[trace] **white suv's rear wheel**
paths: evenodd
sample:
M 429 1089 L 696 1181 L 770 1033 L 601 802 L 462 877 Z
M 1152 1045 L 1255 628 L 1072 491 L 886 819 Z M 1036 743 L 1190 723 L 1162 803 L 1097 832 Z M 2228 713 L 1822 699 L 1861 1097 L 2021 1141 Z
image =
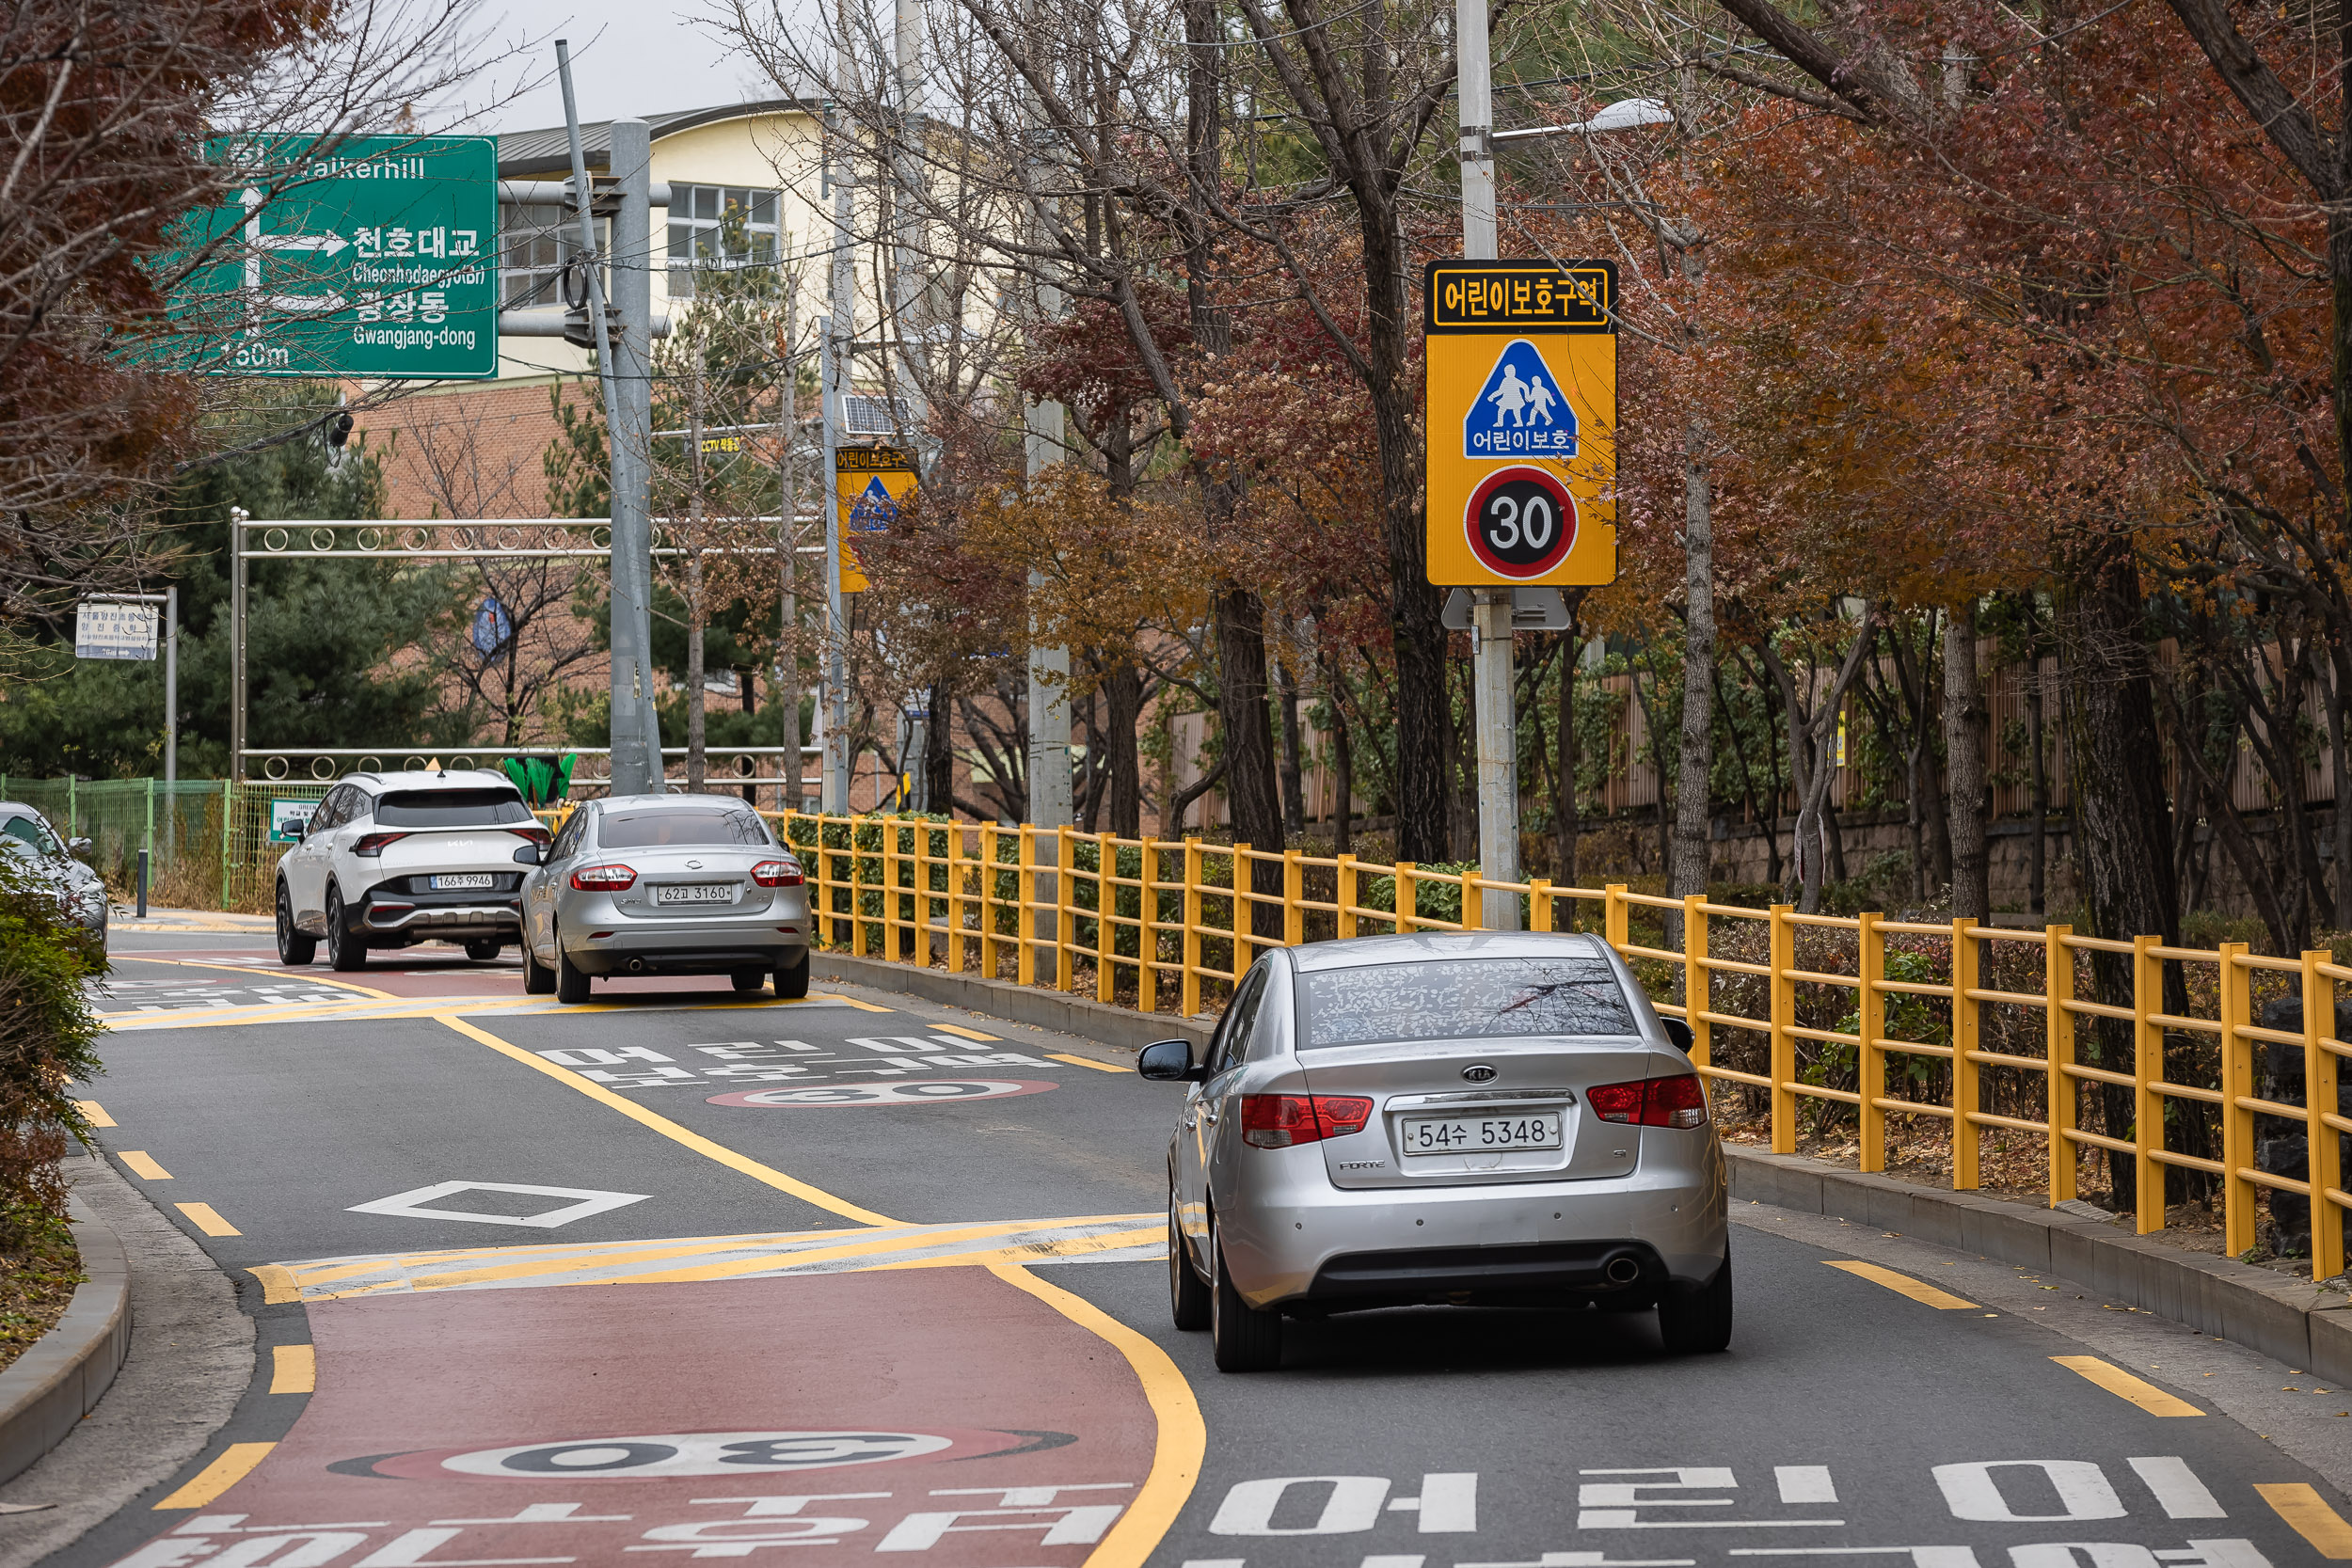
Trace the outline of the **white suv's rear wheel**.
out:
M 337 972 L 349 972 L 363 969 L 367 962 L 367 949 L 363 941 L 349 931 L 346 914 L 340 889 L 330 886 L 326 901 L 327 942 L 330 965 Z

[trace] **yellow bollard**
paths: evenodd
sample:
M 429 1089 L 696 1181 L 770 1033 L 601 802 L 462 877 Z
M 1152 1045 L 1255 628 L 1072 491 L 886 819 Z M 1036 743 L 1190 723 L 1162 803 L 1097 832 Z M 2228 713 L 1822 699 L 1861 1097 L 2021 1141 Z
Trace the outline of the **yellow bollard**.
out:
M 2256 1185 L 2239 1174 L 2254 1165 L 2254 1117 L 2240 1101 L 2254 1092 L 2253 1042 L 2240 1031 L 2251 1025 L 2249 973 L 2238 960 L 2250 950 L 2245 942 L 2221 942 L 2217 947 L 2219 978 L 2217 1019 L 2220 1029 L 2223 1190 L 2226 1254 L 2235 1258 L 2255 1245 Z
M 1794 927 L 1788 918 L 1795 906 L 1780 904 L 1771 906 L 1768 942 L 1770 983 L 1770 1084 L 1772 1147 L 1773 1153 L 1795 1152 L 1797 1098 L 1789 1088 L 1795 1074 L 1794 998 L 1795 984 L 1791 977 Z M 1624 905 L 1613 896 L 1610 910 L 1613 921 L 1621 922 Z M 1622 886 L 1611 886 L 1612 895 L 1622 894 Z

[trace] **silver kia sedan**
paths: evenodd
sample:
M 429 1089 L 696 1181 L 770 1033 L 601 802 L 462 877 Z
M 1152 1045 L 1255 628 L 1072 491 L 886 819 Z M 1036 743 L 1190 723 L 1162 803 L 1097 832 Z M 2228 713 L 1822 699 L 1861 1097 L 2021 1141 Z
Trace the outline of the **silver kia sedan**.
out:
M 738 992 L 757 990 L 772 976 L 777 996 L 805 997 L 809 982 L 809 918 L 802 865 L 751 807 L 733 798 L 663 793 L 584 801 L 570 814 L 547 846 L 526 845 L 513 858 L 534 867 L 522 889 L 526 990 L 573 1004 L 589 1000 L 591 976 L 649 974 L 729 974 Z
M 1232 1372 L 1279 1366 L 1284 1318 L 1412 1304 L 1533 1306 L 1656 1313 L 1666 1350 L 1679 1354 L 1724 1349 L 1733 1325 L 1725 1165 L 1681 1020 L 1661 1021 L 1619 957 L 1598 939 L 1580 935 L 1448 933 L 1354 939 L 1268 951 L 1248 970 L 1203 1052 L 1180 1039 L 1147 1045 L 1137 1061 L 1144 1078 L 1191 1084 L 1169 1147 L 1169 1275 L 1175 1325 L 1212 1331 L 1216 1366 Z

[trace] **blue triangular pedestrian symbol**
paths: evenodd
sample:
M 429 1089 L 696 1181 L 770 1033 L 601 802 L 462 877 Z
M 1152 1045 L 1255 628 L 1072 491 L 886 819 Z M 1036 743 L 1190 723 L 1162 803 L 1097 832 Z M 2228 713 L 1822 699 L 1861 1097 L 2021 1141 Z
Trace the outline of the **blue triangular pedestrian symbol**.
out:
M 898 509 L 895 501 L 878 475 L 873 478 L 852 505 L 850 515 L 850 529 L 857 532 L 882 532 L 887 531 L 896 517 Z
M 1578 421 L 1562 385 L 1534 342 L 1521 338 L 1507 344 L 1464 417 L 1463 453 L 1466 458 L 1489 460 L 1515 457 L 1569 458 L 1578 454 Z

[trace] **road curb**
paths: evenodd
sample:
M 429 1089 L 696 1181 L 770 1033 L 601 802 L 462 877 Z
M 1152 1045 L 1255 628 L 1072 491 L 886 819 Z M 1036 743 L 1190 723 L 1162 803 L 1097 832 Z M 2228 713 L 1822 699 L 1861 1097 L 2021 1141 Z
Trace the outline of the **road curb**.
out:
M 1204 1042 L 1214 1028 L 1213 1022 L 1189 1022 L 1168 1015 L 1148 1014 L 1089 998 L 964 974 L 838 953 L 817 952 L 812 955 L 812 976 L 905 994 L 1135 1051 L 1154 1040 L 1180 1037 Z
M 112 1228 L 76 1194 L 70 1198 L 70 1211 L 87 1280 L 76 1289 L 61 1320 L 0 1374 L 0 1482 L 27 1469 L 68 1435 L 106 1392 L 128 1354 L 131 1338 L 130 1271 L 123 1246 Z
M 1889 1178 L 1827 1166 L 1800 1156 L 1774 1155 L 1726 1146 L 1734 1197 L 1869 1224 L 1931 1243 L 2055 1274 L 2090 1287 L 2110 1301 L 2168 1318 L 2328 1378 L 2352 1382 L 2352 1314 L 2343 1297 L 2295 1278 L 2229 1259 L 2179 1251 L 2145 1237 L 2121 1232 L 2110 1223 L 1974 1194 L 1922 1189 Z

